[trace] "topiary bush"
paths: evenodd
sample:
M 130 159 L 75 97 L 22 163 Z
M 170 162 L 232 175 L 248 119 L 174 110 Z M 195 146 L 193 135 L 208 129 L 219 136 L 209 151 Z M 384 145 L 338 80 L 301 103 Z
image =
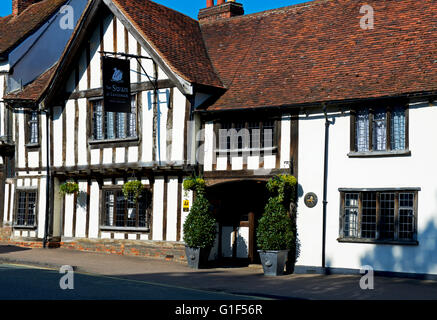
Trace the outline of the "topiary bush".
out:
M 205 184 L 203 179 L 189 179 L 184 182 L 184 190 L 191 190 L 196 192 L 196 196 L 191 209 L 184 223 L 184 242 L 188 247 L 209 248 L 213 246 L 216 236 L 216 220 L 213 216 L 210 210 L 210 204 L 206 197 L 205 190 Z
M 296 248 L 296 228 L 294 219 L 290 219 L 290 202 L 295 202 L 295 197 L 297 181 L 294 176 L 286 175 L 279 175 L 270 179 L 266 186 L 268 190 L 272 195 L 269 199 L 262 217 L 260 218 L 257 230 L 257 244 L 260 250 L 289 250 L 294 252 Z

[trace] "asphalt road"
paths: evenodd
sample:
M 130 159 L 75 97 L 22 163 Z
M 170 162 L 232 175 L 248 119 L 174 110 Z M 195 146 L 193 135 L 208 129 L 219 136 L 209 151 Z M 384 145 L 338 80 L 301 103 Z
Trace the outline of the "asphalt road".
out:
M 57 270 L 46 269 L 14 265 L 0 264 L 0 300 L 250 300 L 252 297 L 198 290 L 134 280 L 122 279 L 104 276 L 76 273 L 73 274 L 73 282 L 61 281 L 61 278 L 67 274 L 62 274 Z M 60 282 L 74 284 L 74 289 L 61 289 Z

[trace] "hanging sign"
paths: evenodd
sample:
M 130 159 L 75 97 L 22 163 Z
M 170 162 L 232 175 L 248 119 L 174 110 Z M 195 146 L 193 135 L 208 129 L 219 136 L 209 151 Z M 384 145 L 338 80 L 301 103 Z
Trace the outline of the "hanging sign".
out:
M 102 57 L 102 67 L 104 106 L 106 112 L 122 112 L 127 113 L 131 112 L 130 74 L 130 61 L 128 60 L 106 57 Z

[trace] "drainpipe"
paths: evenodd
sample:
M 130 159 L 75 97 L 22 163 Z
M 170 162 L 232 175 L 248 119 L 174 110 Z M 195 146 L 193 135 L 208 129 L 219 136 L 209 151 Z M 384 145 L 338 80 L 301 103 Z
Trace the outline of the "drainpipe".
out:
M 50 156 L 49 158 L 50 152 L 50 138 L 49 132 L 50 110 L 49 108 L 46 112 L 46 167 L 47 169 L 46 174 L 47 178 L 46 179 L 46 205 L 45 220 L 44 231 L 43 248 L 47 248 L 49 229 L 50 206 Z
M 324 170 L 323 193 L 323 215 L 322 248 L 322 269 L 325 270 L 326 266 L 326 227 L 327 205 L 328 203 L 327 198 L 327 194 L 328 170 L 328 166 L 329 144 L 329 127 L 331 123 L 328 118 L 326 104 L 323 104 L 323 110 L 325 117 L 325 141 L 324 164 Z

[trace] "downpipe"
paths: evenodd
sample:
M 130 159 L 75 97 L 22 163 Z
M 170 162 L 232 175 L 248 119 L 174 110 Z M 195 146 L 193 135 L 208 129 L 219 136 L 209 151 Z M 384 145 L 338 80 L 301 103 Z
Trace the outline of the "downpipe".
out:
M 323 111 L 325 118 L 325 130 L 324 165 L 324 169 L 323 192 L 323 214 L 322 247 L 322 270 L 326 270 L 326 230 L 327 210 L 328 200 L 327 202 L 328 182 L 328 167 L 329 145 L 329 128 L 331 124 L 334 124 L 334 121 L 329 121 L 327 113 L 327 109 L 326 105 L 323 105 Z

